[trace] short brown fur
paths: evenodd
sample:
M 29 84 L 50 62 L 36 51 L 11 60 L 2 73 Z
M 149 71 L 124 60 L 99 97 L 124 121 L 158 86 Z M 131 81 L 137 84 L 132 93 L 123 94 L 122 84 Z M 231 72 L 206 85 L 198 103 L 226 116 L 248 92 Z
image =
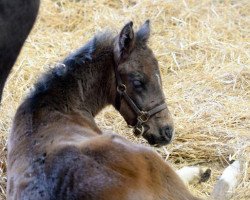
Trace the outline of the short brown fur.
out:
M 24 101 L 17 111 L 8 143 L 8 178 L 7 189 L 8 199 L 43 200 L 65 199 L 94 200 L 98 199 L 103 200 L 165 200 L 198 199 L 190 194 L 178 176 L 167 163 L 162 160 L 158 155 L 148 148 L 141 145 L 134 144 L 115 134 L 102 132 L 95 123 L 94 116 L 109 103 L 115 105 L 116 91 L 116 84 L 114 68 L 118 64 L 118 69 L 131 97 L 141 109 L 147 110 L 164 101 L 164 97 L 158 80 L 154 75 L 159 73 L 157 62 L 151 50 L 147 47 L 146 43 L 149 36 L 149 25 L 147 21 L 135 35 L 133 31 L 132 23 L 128 23 L 117 37 L 112 37 L 109 33 L 96 37 L 87 45 L 74 54 L 65 59 L 61 65 L 45 75 L 42 80 L 37 83 L 35 91 Z M 148 128 L 143 135 L 150 143 L 162 145 L 170 142 L 173 134 L 173 123 L 168 110 L 166 109 L 153 116 L 144 126 Z M 136 122 L 136 116 L 123 99 L 119 111 L 127 122 L 133 126 Z M 146 75 L 144 88 L 138 88 L 138 81 L 133 87 L 134 77 L 129 77 L 131 73 L 139 76 Z M 165 132 L 168 132 L 168 136 L 164 136 Z

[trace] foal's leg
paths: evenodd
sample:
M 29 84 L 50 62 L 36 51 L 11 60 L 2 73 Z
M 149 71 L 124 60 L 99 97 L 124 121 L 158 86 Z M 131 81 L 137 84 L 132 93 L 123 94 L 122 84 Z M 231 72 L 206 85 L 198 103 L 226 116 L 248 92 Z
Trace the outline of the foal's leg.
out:
M 182 180 L 186 185 L 189 184 L 194 183 L 203 182 L 207 181 L 210 177 L 211 173 L 211 171 L 212 170 L 208 169 L 204 171 L 201 167 L 197 166 L 186 166 L 182 168 L 176 171 L 176 172 Z
M 239 160 L 235 161 L 226 168 L 223 172 L 216 184 L 214 188 L 211 197 L 212 195 L 212 199 L 219 200 L 224 200 L 229 199 L 232 194 L 233 191 L 236 187 L 238 183 L 239 177 L 241 173 L 241 166 Z
M 230 199 L 230 197 L 233 191 L 236 187 L 238 183 L 239 177 L 241 172 L 240 167 L 241 169 L 240 163 L 239 161 L 235 161 L 235 162 L 231 164 L 225 169 L 215 185 L 212 193 L 211 198 L 215 200 L 225 200 Z M 211 171 L 212 170 L 208 169 L 204 172 L 201 167 L 195 166 L 187 166 L 189 167 L 184 167 L 176 171 L 176 172 L 185 184 L 189 184 L 195 181 L 201 182 L 205 182 L 210 176 L 211 175 Z

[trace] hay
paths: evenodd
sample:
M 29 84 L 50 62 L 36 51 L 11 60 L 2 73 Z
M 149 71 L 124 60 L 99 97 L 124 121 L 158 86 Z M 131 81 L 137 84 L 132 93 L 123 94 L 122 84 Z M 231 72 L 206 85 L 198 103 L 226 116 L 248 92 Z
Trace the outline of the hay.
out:
M 115 1 L 107 0 L 93 1 L 43 0 L 37 22 L 22 51 L 5 88 L 0 114 L 0 199 L 6 199 L 5 187 L 6 183 L 6 139 L 11 125 L 11 121 L 17 107 L 23 98 L 30 90 L 34 82 L 41 73 L 65 57 L 68 53 L 82 45 L 93 36 L 93 34 L 106 28 L 117 30 L 127 21 L 133 20 L 137 26 L 147 19 L 151 19 L 152 25 L 152 35 L 150 44 L 159 60 L 167 102 L 175 120 L 176 136 L 172 144 L 166 148 L 156 149 L 163 157 L 169 160 L 177 168 L 187 165 L 199 165 L 211 167 L 212 173 L 212 179 L 206 183 L 190 186 L 191 191 L 198 196 L 207 197 L 212 190 L 215 181 L 226 165 L 229 159 L 240 159 L 244 160 L 243 175 L 240 185 L 238 186 L 232 199 L 250 199 L 250 170 L 249 166 L 250 156 L 250 135 L 250 75 L 249 42 L 250 27 L 249 23 L 250 5 L 249 0 L 233 1 L 205 1 L 184 0 L 180 1 L 150 0 L 141 1 L 129 0 Z M 135 142 L 147 144 L 143 140 L 133 137 L 131 131 L 117 112 L 113 108 L 109 107 L 98 115 L 97 120 L 101 128 L 113 130 Z

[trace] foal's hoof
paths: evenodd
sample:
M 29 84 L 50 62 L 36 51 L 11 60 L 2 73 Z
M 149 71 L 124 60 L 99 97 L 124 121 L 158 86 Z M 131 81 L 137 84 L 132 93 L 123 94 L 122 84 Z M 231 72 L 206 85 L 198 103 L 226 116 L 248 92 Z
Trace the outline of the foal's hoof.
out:
M 201 173 L 199 183 L 208 181 L 208 180 L 211 176 L 211 169 L 207 169 L 203 174 L 203 172 Z

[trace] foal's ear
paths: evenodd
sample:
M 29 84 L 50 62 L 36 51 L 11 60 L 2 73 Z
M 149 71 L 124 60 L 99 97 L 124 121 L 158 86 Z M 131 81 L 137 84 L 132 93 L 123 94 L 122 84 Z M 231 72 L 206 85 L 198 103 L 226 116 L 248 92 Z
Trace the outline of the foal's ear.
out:
M 133 23 L 132 21 L 128 23 L 127 23 L 123 28 L 118 36 L 116 41 L 115 43 L 115 47 L 114 51 L 115 57 L 116 62 L 121 62 L 126 59 L 129 55 L 132 49 L 133 49 L 134 43 L 134 34 L 133 27 Z
M 141 26 L 136 34 L 136 36 L 137 42 L 138 42 L 144 45 L 146 44 L 150 36 L 150 22 L 149 20 L 145 20 L 147 21 Z

